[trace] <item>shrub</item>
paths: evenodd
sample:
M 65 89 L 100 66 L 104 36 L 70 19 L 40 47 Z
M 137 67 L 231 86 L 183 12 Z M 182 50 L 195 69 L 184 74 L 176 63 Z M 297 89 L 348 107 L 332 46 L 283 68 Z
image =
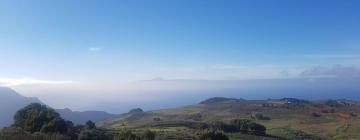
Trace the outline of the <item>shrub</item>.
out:
M 149 130 L 146 130 L 143 135 L 142 138 L 142 140 L 155 140 L 155 133 Z
M 78 140 L 110 140 L 110 138 L 104 133 L 106 132 L 99 129 L 83 129 L 80 133 L 78 137 Z
M 314 117 L 320 117 L 323 116 L 319 113 L 313 112 L 311 115 Z
M 272 119 L 268 116 L 266 116 L 260 113 L 252 113 L 251 116 L 252 119 L 261 120 L 270 120 Z
M 229 133 L 233 132 L 237 132 L 239 131 L 236 126 L 232 124 L 228 124 L 223 122 L 217 121 L 218 122 L 213 122 L 211 123 L 209 128 L 213 130 L 218 130 L 226 132 L 231 132 Z
M 95 129 L 96 127 L 95 123 L 90 120 L 88 122 L 87 120 L 85 127 L 88 129 Z
M 231 122 L 232 125 L 236 126 L 237 130 L 243 133 L 253 134 L 258 135 L 265 135 L 266 133 L 266 127 L 260 124 L 255 123 L 250 120 L 244 119 L 236 119 Z
M 229 140 L 229 138 L 223 133 L 219 131 L 210 130 L 212 131 L 207 130 L 209 131 L 205 131 L 198 133 L 199 140 Z
M 63 134 L 67 133 L 68 127 L 67 129 L 67 124 L 64 119 L 59 118 L 55 118 L 53 119 L 49 122 L 48 123 L 43 125 L 41 129 L 41 132 L 48 133 L 55 133 L 57 132 Z
M 115 136 L 114 140 L 139 140 L 140 138 L 134 134 L 129 130 L 128 130 L 121 132 Z

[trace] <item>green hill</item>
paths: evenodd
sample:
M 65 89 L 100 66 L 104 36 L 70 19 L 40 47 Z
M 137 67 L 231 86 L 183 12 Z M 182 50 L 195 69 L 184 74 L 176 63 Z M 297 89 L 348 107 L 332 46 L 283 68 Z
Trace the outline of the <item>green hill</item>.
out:
M 211 124 L 215 122 L 222 122 L 227 123 L 235 119 L 248 119 L 267 127 L 267 136 L 258 136 L 241 133 L 226 133 L 232 139 L 321 139 L 360 139 L 360 120 L 357 116 L 359 113 L 360 105 L 357 101 L 341 100 L 324 100 L 310 101 L 291 98 L 260 100 L 248 100 L 228 98 L 211 98 L 198 104 L 179 108 L 166 109 L 144 112 L 123 114 L 107 120 L 98 123 L 100 127 L 119 129 L 129 129 L 137 131 L 148 129 L 155 131 L 166 137 L 178 137 L 182 136 L 190 139 L 194 137 L 195 133 L 205 125 Z

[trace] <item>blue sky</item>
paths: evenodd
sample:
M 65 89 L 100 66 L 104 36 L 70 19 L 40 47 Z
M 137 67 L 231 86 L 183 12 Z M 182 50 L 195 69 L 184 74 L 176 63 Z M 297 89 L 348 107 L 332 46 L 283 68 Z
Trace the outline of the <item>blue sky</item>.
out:
M 77 86 L 66 86 L 67 91 L 77 91 L 91 87 L 100 90 L 114 88 L 114 93 L 118 83 L 148 80 L 159 77 L 158 79 L 223 80 L 297 78 L 305 71 L 311 71 L 322 76 L 339 76 L 338 71 L 352 74 L 357 73 L 360 62 L 360 15 L 359 2 L 355 0 L 304 0 L 300 1 L 288 0 L 147 0 L 110 0 L 106 1 L 92 0 L 57 0 L 53 1 L 43 0 L 30 1 L 26 0 L 5 0 L 0 2 L 0 84 L 11 86 L 49 84 L 53 86 L 60 84 L 71 84 Z M 28 95 L 42 96 L 52 91 L 46 87 L 31 89 L 27 88 L 14 87 Z M 52 96 L 42 97 L 50 100 Z M 64 88 L 56 86 L 56 90 Z M 32 93 L 44 93 L 40 95 Z

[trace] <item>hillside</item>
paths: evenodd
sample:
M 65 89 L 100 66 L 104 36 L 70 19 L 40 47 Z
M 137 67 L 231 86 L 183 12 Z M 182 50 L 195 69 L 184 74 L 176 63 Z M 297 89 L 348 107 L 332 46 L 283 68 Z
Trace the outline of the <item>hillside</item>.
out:
M 13 116 L 17 110 L 31 103 L 42 103 L 36 98 L 24 97 L 13 90 L 9 88 L 4 87 L 0 87 L 0 104 L 1 102 L 0 109 L 0 128 L 10 125 L 13 121 Z
M 96 122 L 101 121 L 112 117 L 115 115 L 102 111 L 73 111 L 67 108 L 63 109 L 56 109 L 56 110 L 64 119 L 69 120 L 70 120 L 76 124 L 85 124 L 86 122 L 86 121 L 90 120 L 94 122 Z
M 221 98 L 213 98 L 204 101 L 199 104 L 178 108 L 157 110 L 146 112 L 133 113 L 129 112 L 101 122 L 97 125 L 108 128 L 141 130 L 148 129 L 156 131 L 165 137 L 183 136 L 191 139 L 200 126 L 217 122 L 228 122 L 234 119 L 249 119 L 255 122 L 266 126 L 268 135 L 275 137 L 280 137 L 284 139 L 360 139 L 360 120 L 358 116 L 360 112 L 360 105 L 357 101 L 343 100 L 324 100 L 310 101 L 291 98 L 260 100 L 241 100 Z M 227 133 L 233 139 L 249 139 L 249 136 L 237 133 Z M 262 139 L 259 137 L 254 137 L 250 139 Z M 271 140 L 271 137 L 266 138 Z
M 0 87 L 0 104 L 1 102 L 0 109 L 0 128 L 2 128 L 6 126 L 9 126 L 13 121 L 14 114 L 21 108 L 32 103 L 40 103 L 45 104 L 38 99 L 33 97 L 25 97 L 21 95 L 15 91 L 10 88 L 2 87 Z M 112 117 L 114 115 L 101 111 L 73 111 L 69 109 L 56 109 L 56 110 L 62 117 L 75 123 L 76 124 L 83 124 L 87 121 L 90 120 L 96 122 Z

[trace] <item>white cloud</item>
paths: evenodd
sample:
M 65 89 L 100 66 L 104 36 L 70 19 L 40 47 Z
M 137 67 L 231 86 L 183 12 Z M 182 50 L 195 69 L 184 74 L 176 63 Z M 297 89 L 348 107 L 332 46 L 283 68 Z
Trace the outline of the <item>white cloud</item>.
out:
M 0 86 L 18 86 L 35 85 L 51 85 L 68 84 L 73 83 L 73 81 L 56 81 L 46 80 L 42 80 L 27 78 L 15 79 L 17 78 L 0 78 Z
M 88 51 L 91 52 L 98 52 L 102 50 L 102 48 L 98 48 L 94 47 L 93 48 L 89 48 Z

